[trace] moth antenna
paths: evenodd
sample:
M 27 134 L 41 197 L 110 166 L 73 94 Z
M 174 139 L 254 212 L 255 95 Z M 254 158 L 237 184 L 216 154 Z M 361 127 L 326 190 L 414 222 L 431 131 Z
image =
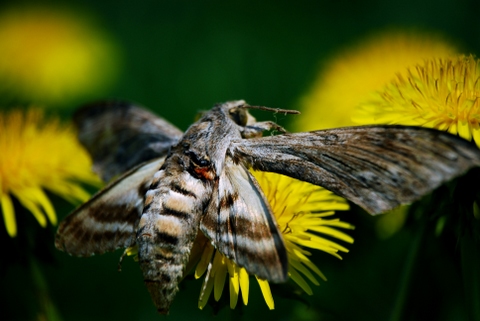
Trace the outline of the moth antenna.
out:
M 300 114 L 300 111 L 294 110 L 284 109 L 267 107 L 265 106 L 258 106 L 244 105 L 239 107 L 242 107 L 240 108 L 255 109 L 269 111 L 274 113 L 293 114 Z

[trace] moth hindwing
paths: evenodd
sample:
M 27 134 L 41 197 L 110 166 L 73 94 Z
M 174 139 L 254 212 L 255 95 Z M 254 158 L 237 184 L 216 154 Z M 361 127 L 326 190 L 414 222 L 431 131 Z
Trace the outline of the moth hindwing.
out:
M 59 226 L 55 247 L 74 255 L 85 256 L 137 245 L 139 262 L 147 288 L 159 312 L 167 313 L 176 293 L 197 234 L 202 232 L 217 250 L 250 273 L 272 282 L 282 282 L 287 279 L 288 261 L 284 242 L 267 199 L 248 168 L 279 173 L 324 187 L 359 205 L 371 213 L 376 214 L 415 200 L 447 181 L 480 164 L 480 151 L 464 140 L 444 132 L 416 127 L 386 126 L 351 127 L 311 132 L 261 137 L 262 131 L 282 128 L 273 122 L 258 122 L 248 113 L 245 101 L 233 101 L 215 106 L 190 127 L 184 134 L 164 120 L 131 103 L 110 101 L 92 104 L 79 110 L 75 118 L 81 141 L 92 155 L 95 170 L 105 179 L 119 177 L 71 214 Z

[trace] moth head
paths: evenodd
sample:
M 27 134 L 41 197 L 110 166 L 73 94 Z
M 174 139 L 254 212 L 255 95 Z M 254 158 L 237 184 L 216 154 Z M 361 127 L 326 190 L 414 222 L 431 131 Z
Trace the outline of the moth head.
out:
M 237 101 L 230 101 L 223 104 L 223 106 L 227 111 L 228 116 L 238 125 L 243 127 L 249 125 L 256 123 L 256 119 L 249 113 L 247 109 L 250 106 L 243 100 L 239 100 Z
M 247 124 L 251 124 L 256 122 L 256 120 L 245 108 L 239 107 L 234 107 L 229 110 L 229 115 L 232 120 L 238 125 L 243 127 L 247 125 Z

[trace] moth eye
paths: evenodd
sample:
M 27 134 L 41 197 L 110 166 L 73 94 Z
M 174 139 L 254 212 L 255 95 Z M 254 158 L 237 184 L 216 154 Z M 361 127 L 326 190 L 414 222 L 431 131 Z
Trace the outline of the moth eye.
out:
M 248 119 L 248 117 L 246 109 L 242 108 L 233 108 L 229 110 L 229 112 L 230 118 L 237 124 L 241 126 L 246 126 Z
M 190 156 L 193 163 L 200 167 L 206 167 L 210 165 L 210 161 L 206 155 L 204 158 L 201 158 L 193 152 L 189 152 L 189 156 Z

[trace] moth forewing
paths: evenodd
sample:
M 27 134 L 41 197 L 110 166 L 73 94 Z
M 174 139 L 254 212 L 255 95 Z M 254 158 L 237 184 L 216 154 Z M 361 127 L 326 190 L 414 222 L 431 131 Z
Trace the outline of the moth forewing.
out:
M 403 204 L 408 204 L 430 192 L 441 184 L 465 172 L 473 167 L 480 166 L 480 151 L 465 140 L 453 135 L 435 130 L 417 127 L 393 126 L 364 126 L 342 128 L 302 133 L 289 134 L 244 140 L 232 141 L 228 152 L 236 161 L 244 161 L 255 169 L 279 173 L 324 187 L 337 194 L 359 205 L 372 214 L 379 214 Z
M 70 254 L 78 256 L 90 256 L 132 246 L 135 242 L 136 230 L 143 208 L 143 198 L 150 185 L 154 175 L 162 165 L 166 158 L 162 157 L 138 166 L 118 178 L 96 194 L 87 202 L 81 206 L 63 220 L 58 229 L 55 242 L 57 248 Z
M 216 249 L 241 267 L 245 268 L 250 273 L 273 282 L 283 282 L 287 280 L 288 262 L 285 246 L 280 232 L 269 204 L 255 179 L 242 164 L 235 165 L 231 158 L 227 157 L 224 170 L 214 188 L 211 200 L 206 212 L 201 221 L 200 228 L 205 235 L 209 238 Z

